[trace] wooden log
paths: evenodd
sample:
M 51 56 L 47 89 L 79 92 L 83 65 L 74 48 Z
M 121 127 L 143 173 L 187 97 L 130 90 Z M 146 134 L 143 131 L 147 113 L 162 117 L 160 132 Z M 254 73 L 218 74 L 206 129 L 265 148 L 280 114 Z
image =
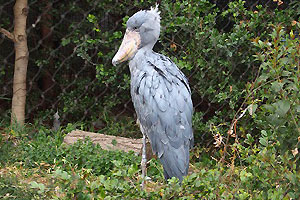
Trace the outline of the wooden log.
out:
M 136 139 L 106 135 L 98 133 L 89 132 L 78 130 L 74 130 L 67 134 L 64 139 L 64 143 L 68 144 L 72 144 L 74 143 L 78 140 L 83 140 L 87 137 L 89 137 L 93 143 L 98 144 L 104 149 L 107 150 L 121 150 L 127 152 L 131 150 L 139 154 L 142 148 L 142 139 Z

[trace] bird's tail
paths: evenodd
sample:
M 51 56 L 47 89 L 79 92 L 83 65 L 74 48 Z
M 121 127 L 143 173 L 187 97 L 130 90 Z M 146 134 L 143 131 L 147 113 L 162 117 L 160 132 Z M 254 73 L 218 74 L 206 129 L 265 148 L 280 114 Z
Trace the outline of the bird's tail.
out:
M 164 175 L 166 180 L 171 178 L 173 177 L 177 177 L 180 181 L 180 183 L 183 179 L 183 176 L 185 176 L 188 174 L 189 162 L 189 148 L 184 148 L 184 145 L 177 149 L 176 149 L 169 144 L 165 146 L 164 153 L 160 158 L 162 164 L 164 169 Z

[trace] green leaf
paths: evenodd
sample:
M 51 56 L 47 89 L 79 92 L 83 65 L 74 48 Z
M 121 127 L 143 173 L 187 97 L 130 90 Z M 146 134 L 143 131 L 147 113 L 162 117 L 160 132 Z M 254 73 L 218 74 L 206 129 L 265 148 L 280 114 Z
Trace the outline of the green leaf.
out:
M 55 172 L 54 170 L 54 173 L 56 176 L 65 180 L 67 180 L 71 178 L 71 174 L 70 176 L 66 171 L 63 171 L 59 169 L 58 168 Z
M 251 104 L 250 106 L 249 104 L 248 111 L 251 116 L 255 113 L 255 112 L 258 106 L 257 104 Z
M 261 131 L 262 136 L 266 137 L 267 136 L 267 132 L 264 130 Z
M 259 143 L 264 146 L 268 146 L 268 142 L 266 138 L 262 137 L 259 139 Z
M 68 45 L 70 42 L 71 41 L 70 38 L 63 38 L 61 42 L 61 45 L 64 46 Z
M 273 81 L 271 88 L 274 92 L 278 92 L 282 89 L 284 84 L 282 83 L 277 82 L 279 81 L 275 81 L 274 83 Z
M 254 141 L 254 139 L 249 133 L 246 135 L 247 139 L 245 142 L 248 144 L 252 144 Z
M 257 82 L 265 82 L 269 77 L 269 75 L 267 74 L 262 74 L 257 80 Z
M 281 100 L 277 102 L 276 101 L 275 105 L 277 109 L 276 108 L 276 113 L 281 117 L 285 116 L 288 111 L 289 111 L 290 107 L 290 102 L 287 100 Z
M 298 112 L 300 112 L 300 105 L 295 105 L 295 110 Z
M 44 192 L 45 190 L 45 185 L 42 183 L 37 183 L 36 181 L 32 181 L 31 183 L 30 181 L 30 187 L 35 189 L 39 189 L 38 193 L 40 194 Z
M 87 18 L 90 23 L 96 23 L 97 21 L 96 16 L 91 14 L 88 14 Z
M 39 184 L 35 181 L 34 181 L 30 182 L 31 189 L 32 188 L 39 188 Z

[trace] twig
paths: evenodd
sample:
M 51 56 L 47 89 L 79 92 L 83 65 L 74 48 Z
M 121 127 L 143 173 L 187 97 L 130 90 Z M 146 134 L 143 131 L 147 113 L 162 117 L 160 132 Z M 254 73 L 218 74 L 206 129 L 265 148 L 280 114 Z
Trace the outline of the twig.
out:
M 235 135 L 236 133 L 236 124 L 238 120 L 242 118 L 245 114 L 247 110 L 248 110 L 251 105 L 248 106 L 248 107 L 244 109 L 238 118 L 233 120 L 233 123 L 232 123 L 230 128 L 229 131 L 231 134 L 233 131 L 233 127 L 235 130 Z
M 14 34 L 3 28 L 0 28 L 0 32 L 4 34 L 5 36 L 13 41 L 14 41 Z
M 227 148 L 230 136 L 233 134 L 233 128 L 235 131 L 234 135 L 235 134 L 236 136 L 236 125 L 239 119 L 240 119 L 244 116 L 246 112 L 249 108 L 250 104 L 248 107 L 244 109 L 240 115 L 239 114 L 238 118 L 234 119 L 231 125 L 229 130 L 228 131 L 227 137 L 226 140 L 226 145 L 225 143 L 224 148 L 223 155 L 220 161 L 223 163 L 224 162 L 227 151 Z

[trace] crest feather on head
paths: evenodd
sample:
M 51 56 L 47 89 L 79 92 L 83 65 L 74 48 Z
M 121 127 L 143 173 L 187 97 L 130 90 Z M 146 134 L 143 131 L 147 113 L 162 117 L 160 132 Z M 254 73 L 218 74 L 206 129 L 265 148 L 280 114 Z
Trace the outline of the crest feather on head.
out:
M 160 6 L 156 3 L 155 7 L 151 7 L 149 12 L 155 16 L 158 20 L 159 22 L 160 20 L 160 11 L 158 10 L 158 6 Z

